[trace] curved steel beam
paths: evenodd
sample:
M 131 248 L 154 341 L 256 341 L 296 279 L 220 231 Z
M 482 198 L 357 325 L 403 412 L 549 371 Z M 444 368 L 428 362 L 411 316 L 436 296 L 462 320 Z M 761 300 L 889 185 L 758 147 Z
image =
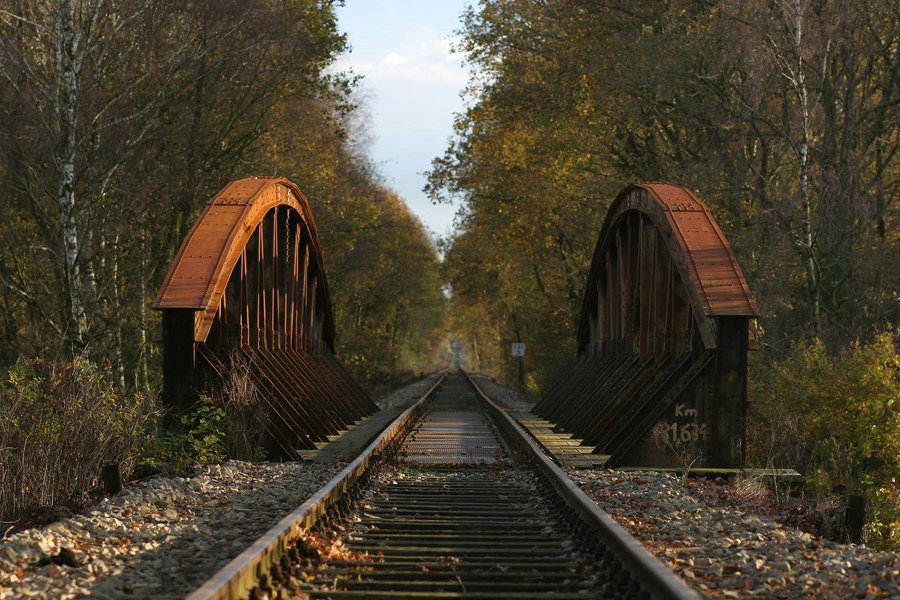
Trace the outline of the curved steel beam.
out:
M 319 282 L 317 292 L 323 299 L 319 307 L 323 312 L 323 339 L 333 352 L 334 346 L 334 327 L 332 310 L 316 228 L 306 200 L 295 184 L 281 177 L 250 177 L 229 183 L 211 199 L 184 241 L 166 277 L 153 305 L 154 309 L 190 309 L 195 311 L 194 341 L 201 342 L 205 341 L 221 304 L 229 279 L 251 236 L 265 216 L 274 208 L 283 205 L 300 217 L 308 233 L 308 243 L 313 250 L 309 269 Z
M 210 200 L 182 244 L 153 305 L 163 313 L 163 402 L 177 413 L 189 410 L 200 391 L 214 392 L 229 380 L 231 369 L 245 369 L 265 405 L 253 414 L 267 434 L 266 447 L 276 457 L 297 458 L 301 450 L 311 450 L 354 422 L 378 410 L 366 393 L 335 360 L 333 315 L 316 228 L 306 200 L 294 184 L 282 178 L 252 177 L 229 183 Z
M 665 183 L 636 183 L 625 188 L 613 201 L 600 232 L 586 284 L 577 339 L 579 360 L 532 410 L 607 457 L 609 466 L 674 466 L 685 461 L 696 466 L 739 467 L 743 462 L 746 403 L 746 355 L 750 340 L 750 321 L 759 313 L 730 246 L 707 208 L 688 189 Z
M 605 269 L 605 257 L 616 244 L 616 235 L 629 215 L 645 215 L 663 238 L 680 276 L 688 297 L 704 343 L 709 350 L 715 347 L 715 336 L 708 318 L 723 316 L 757 317 L 759 313 L 741 270 L 727 241 L 706 206 L 686 188 L 666 183 L 634 183 L 620 192 L 609 209 L 595 249 L 583 303 L 578 333 L 579 355 L 590 342 L 590 318 L 597 310 L 597 296 L 593 294 Z

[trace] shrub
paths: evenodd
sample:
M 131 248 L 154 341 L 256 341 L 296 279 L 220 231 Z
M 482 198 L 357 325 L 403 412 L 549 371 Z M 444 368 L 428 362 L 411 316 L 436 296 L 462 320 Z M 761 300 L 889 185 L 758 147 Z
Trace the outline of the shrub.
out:
M 58 505 L 76 508 L 82 506 L 88 492 L 96 486 L 103 466 L 126 463 L 134 459 L 148 440 L 158 415 L 155 403 L 139 395 L 124 395 L 117 392 L 111 382 L 110 369 L 101 369 L 80 357 L 67 362 L 55 362 L 40 360 L 21 360 L 9 370 L 7 381 L 0 383 L 0 522 L 28 510 Z
M 889 506 L 895 497 L 892 480 L 900 474 L 900 358 L 896 344 L 900 340 L 892 333 L 883 333 L 869 345 L 853 344 L 837 356 L 829 356 L 821 342 L 795 346 L 781 362 L 769 365 L 757 361 L 752 372 L 750 391 L 751 405 L 748 433 L 751 456 L 762 465 L 799 469 L 807 478 L 809 491 L 820 496 L 838 487 L 863 492 L 870 500 L 869 537 L 895 544 L 898 510 Z
M 202 396 L 190 412 L 179 417 L 177 426 L 167 431 L 153 442 L 143 460 L 152 470 L 172 470 L 178 472 L 184 471 L 198 463 L 220 462 L 225 459 L 225 445 L 227 421 L 224 410 L 214 404 L 208 396 Z

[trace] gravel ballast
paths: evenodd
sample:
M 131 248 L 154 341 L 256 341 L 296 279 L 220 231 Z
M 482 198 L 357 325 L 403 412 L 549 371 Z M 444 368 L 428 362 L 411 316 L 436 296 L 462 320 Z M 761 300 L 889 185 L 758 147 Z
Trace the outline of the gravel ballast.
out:
M 0 600 L 19 598 L 183 598 L 329 480 L 344 466 L 340 464 L 298 463 L 280 464 L 232 462 L 204 467 L 192 477 L 156 478 L 133 485 L 80 514 L 45 527 L 26 530 L 0 542 Z M 711 598 L 900 598 L 900 554 L 877 552 L 864 546 L 832 542 L 779 523 L 767 515 L 726 505 L 682 482 L 680 478 L 667 473 L 596 470 L 568 470 L 569 475 L 600 506 L 699 591 Z M 522 408 L 526 399 L 494 383 L 484 387 L 490 397 Z M 392 397 L 383 399 L 384 404 L 406 404 L 428 389 L 421 381 Z
M 568 474 L 601 507 L 693 586 L 712 598 L 806 598 L 827 599 L 900 597 L 900 555 L 888 552 L 877 552 L 864 546 L 832 542 L 790 527 L 785 527 L 768 517 L 710 503 L 671 474 L 651 472 L 625 472 L 590 470 L 569 470 Z
M 223 464 L 206 466 L 190 477 L 160 477 L 137 483 L 77 515 L 42 527 L 23 531 L 0 541 L 0 600 L 19 598 L 67 599 L 89 595 L 94 598 L 183 598 L 318 490 L 344 467 L 344 463 L 256 463 L 229 461 Z M 419 399 L 437 381 L 437 373 L 391 392 L 378 401 L 382 408 L 408 405 Z
M 23 531 L 0 542 L 0 600 L 19 598 L 69 599 L 89 595 L 94 598 L 183 598 L 315 492 L 343 468 L 343 464 L 253 463 L 233 461 L 205 467 L 190 478 L 155 478 L 134 485 L 75 516 L 44 527 Z M 71 564 L 44 564 L 56 556 L 56 561 Z
M 591 469 L 567 469 L 567 473 L 597 504 L 696 589 L 709 598 L 774 598 L 842 600 L 848 598 L 900 598 L 900 554 L 889 552 L 878 552 L 861 545 L 837 543 L 781 524 L 768 515 L 754 512 L 752 503 L 744 510 L 725 505 L 685 484 L 674 474 L 654 472 L 627 472 Z M 499 404 L 521 411 L 528 403 L 522 395 L 482 378 L 475 378 L 485 393 Z
M 384 394 L 375 400 L 379 408 L 383 410 L 396 407 L 407 407 L 412 405 L 425 395 L 435 384 L 444 372 L 436 372 L 422 378 L 390 392 Z

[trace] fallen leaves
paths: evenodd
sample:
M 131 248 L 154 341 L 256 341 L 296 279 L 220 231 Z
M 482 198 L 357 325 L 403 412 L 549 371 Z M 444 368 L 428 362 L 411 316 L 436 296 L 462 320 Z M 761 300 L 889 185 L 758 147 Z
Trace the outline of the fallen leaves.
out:
M 302 544 L 308 555 L 314 557 L 318 562 L 339 561 L 369 561 L 370 559 L 367 553 L 362 553 L 348 549 L 343 540 L 339 538 L 328 538 L 323 536 L 317 532 L 312 532 L 308 530 L 303 530 L 298 537 L 297 544 Z

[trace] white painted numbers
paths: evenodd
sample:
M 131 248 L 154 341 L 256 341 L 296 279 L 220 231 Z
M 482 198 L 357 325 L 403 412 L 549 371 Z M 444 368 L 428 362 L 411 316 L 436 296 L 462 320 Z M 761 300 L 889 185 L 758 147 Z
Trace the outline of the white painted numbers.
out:
M 708 427 L 706 423 L 698 424 L 694 422 L 681 424 L 673 422 L 668 424 L 672 442 L 688 443 L 700 440 L 706 441 L 708 437 Z
M 698 411 L 694 408 L 687 408 L 685 404 L 680 403 L 675 405 L 675 417 L 681 417 L 694 419 L 694 421 L 686 423 L 671 422 L 667 424 L 669 428 L 672 443 L 680 442 L 684 444 L 701 440 L 705 442 L 708 438 L 709 433 L 707 423 L 698 424 L 696 421 Z

